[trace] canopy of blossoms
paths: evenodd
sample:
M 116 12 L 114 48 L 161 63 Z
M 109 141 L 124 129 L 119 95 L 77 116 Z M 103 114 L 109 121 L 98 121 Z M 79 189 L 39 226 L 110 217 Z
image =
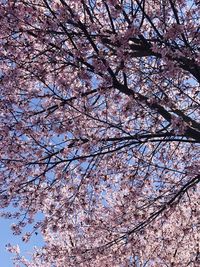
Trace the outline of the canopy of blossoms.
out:
M 200 46 L 200 3 L 196 0 L 29 0 L 0 0 L 0 7 L 0 151 L 0 198 L 1 216 L 7 218 L 15 218 L 16 224 L 12 225 L 13 234 L 20 235 L 27 225 L 32 224 L 32 231 L 22 235 L 22 239 L 27 243 L 35 231 L 40 231 L 45 241 L 45 246 L 34 251 L 30 262 L 21 255 L 18 247 L 9 246 L 8 250 L 15 253 L 15 266 L 42 267 L 94 267 L 106 266 L 123 267 L 129 266 L 172 267 L 197 267 L 200 263 L 200 213 L 199 209 L 200 153 Z M 35 219 L 36 213 L 42 213 L 44 218 L 41 222 Z M 7 212 L 6 208 L 15 207 L 14 213 Z

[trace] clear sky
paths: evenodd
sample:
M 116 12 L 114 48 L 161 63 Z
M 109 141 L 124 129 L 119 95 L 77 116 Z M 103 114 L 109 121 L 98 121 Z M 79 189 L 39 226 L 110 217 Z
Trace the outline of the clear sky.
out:
M 5 247 L 6 244 L 9 243 L 16 245 L 18 244 L 20 246 L 21 254 L 27 258 L 31 258 L 29 252 L 33 251 L 33 246 L 37 246 L 39 247 L 43 245 L 43 241 L 41 236 L 40 234 L 36 235 L 33 235 L 29 242 L 27 243 L 22 242 L 21 238 L 23 237 L 21 236 L 17 236 L 13 235 L 10 229 L 10 225 L 15 222 L 17 222 L 15 220 L 11 220 L 5 219 L 0 218 L 0 267 L 13 267 L 14 265 L 12 261 L 13 254 L 8 252 L 7 251 Z

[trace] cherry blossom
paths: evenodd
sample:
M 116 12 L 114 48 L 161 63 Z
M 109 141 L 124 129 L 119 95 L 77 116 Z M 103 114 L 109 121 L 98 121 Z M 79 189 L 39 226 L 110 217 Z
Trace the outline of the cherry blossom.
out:
M 16 1 L 1 1 L 0 10 L 1 25 L 0 32 L 0 84 L 1 88 L 0 103 L 0 199 L 1 217 L 17 220 L 11 227 L 12 234 L 21 235 L 24 242 L 28 242 L 35 233 L 40 233 L 45 241 L 45 246 L 35 248 L 30 261 L 20 254 L 19 246 L 8 245 L 8 250 L 15 254 L 14 262 L 15 266 L 41 267 L 94 266 L 141 266 L 197 267 L 200 263 L 199 209 L 200 153 L 199 147 L 200 139 L 200 103 L 199 6 L 198 1 L 174 0 L 151 0 L 147 1 L 131 0 L 122 1 L 116 0 L 32 0 Z M 42 214 L 43 219 L 38 220 L 36 214 Z

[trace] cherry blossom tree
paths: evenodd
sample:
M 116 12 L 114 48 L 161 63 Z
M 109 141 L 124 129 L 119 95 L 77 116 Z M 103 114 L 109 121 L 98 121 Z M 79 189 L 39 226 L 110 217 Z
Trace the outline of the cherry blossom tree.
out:
M 22 234 L 23 242 L 28 242 L 34 232 L 40 231 L 45 241 L 45 247 L 35 249 L 30 262 L 21 255 L 19 247 L 8 246 L 8 250 L 16 254 L 15 260 L 16 266 L 42 267 L 105 266 L 140 266 L 197 267 L 200 263 L 200 212 L 198 208 L 199 201 L 200 161 L 200 120 L 200 88 L 199 20 L 200 16 L 199 1 L 190 0 L 31 0 L 2 0 L 0 7 L 1 26 L 0 31 L 0 84 L 1 88 L 0 103 L 0 198 L 1 216 L 5 218 L 16 218 L 16 224 L 12 225 L 12 230 L 15 235 Z M 32 225 L 32 232 L 21 233 L 28 224 Z M 35 215 L 42 212 L 44 219 L 38 222 Z M 8 212 L 7 207 L 15 207 L 15 213 Z

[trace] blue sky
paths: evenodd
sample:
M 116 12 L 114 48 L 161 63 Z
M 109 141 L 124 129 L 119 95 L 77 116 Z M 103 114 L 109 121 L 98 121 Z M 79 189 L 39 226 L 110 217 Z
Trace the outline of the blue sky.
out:
M 36 246 L 42 246 L 43 242 L 42 238 L 40 234 L 36 235 L 33 235 L 29 242 L 27 243 L 22 242 L 21 238 L 23 237 L 21 236 L 17 236 L 13 235 L 10 229 L 11 224 L 17 221 L 13 220 L 4 219 L 0 218 L 0 266 L 3 267 L 12 267 L 14 266 L 12 260 L 13 254 L 8 252 L 5 248 L 6 243 L 10 243 L 14 245 L 19 245 L 21 250 L 21 255 L 25 256 L 26 258 L 30 258 L 30 252 L 33 251 L 33 247 Z

